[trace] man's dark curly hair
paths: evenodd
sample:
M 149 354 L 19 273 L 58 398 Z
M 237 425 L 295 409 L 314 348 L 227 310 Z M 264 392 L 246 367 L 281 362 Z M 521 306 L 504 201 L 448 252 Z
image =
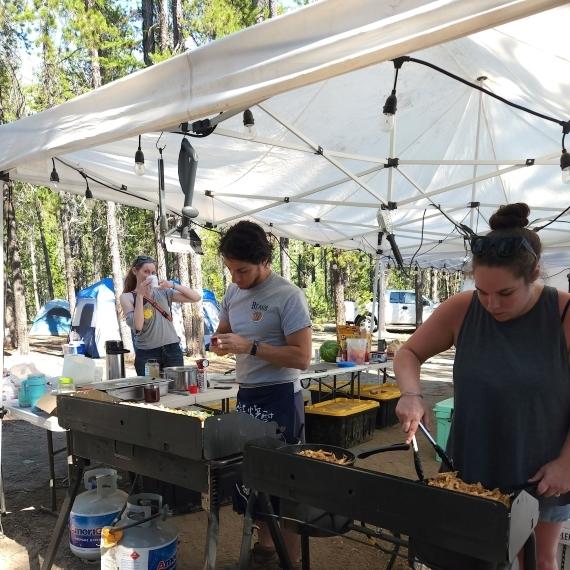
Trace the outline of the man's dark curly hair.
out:
M 226 258 L 257 264 L 270 262 L 272 258 L 273 247 L 264 229 L 256 223 L 244 220 L 237 223 L 228 229 L 222 236 L 218 249 L 219 253 Z

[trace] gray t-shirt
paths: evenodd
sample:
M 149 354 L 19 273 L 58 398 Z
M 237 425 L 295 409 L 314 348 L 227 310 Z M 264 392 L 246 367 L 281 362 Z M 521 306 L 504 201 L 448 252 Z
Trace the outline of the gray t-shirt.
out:
M 135 349 L 153 349 L 180 341 L 175 329 L 173 323 L 166 318 L 149 303 L 145 302 L 143 307 L 144 317 L 144 322 L 142 330 L 139 333 L 134 335 Z M 171 314 L 171 299 L 174 293 L 174 289 L 166 289 L 152 288 L 153 301 L 166 311 L 166 313 Z M 126 321 L 128 326 L 134 331 L 134 310 L 126 315 Z
M 272 272 L 262 283 L 250 289 L 240 289 L 235 283 L 229 286 L 222 302 L 220 321 L 229 321 L 232 332 L 253 341 L 255 340 L 276 346 L 283 346 L 287 345 L 285 337 L 311 325 L 308 306 L 304 293 L 289 281 Z M 277 366 L 250 354 L 237 354 L 236 359 L 236 375 L 239 383 L 260 385 L 291 382 L 299 378 L 299 370 Z

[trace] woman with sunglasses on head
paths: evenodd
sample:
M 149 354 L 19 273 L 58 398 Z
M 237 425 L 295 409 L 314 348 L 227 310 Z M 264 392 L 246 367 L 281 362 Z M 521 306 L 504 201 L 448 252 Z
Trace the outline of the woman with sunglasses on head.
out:
M 124 282 L 124 291 L 120 298 L 122 310 L 128 325 L 134 333 L 135 363 L 136 372 L 140 376 L 145 375 L 145 363 L 149 360 L 153 359 L 158 361 L 161 369 L 170 366 L 180 366 L 184 364 L 180 341 L 173 324 L 171 306 L 172 302 L 186 303 L 199 301 L 202 295 L 197 291 L 169 280 L 158 280 L 156 276 L 156 261 L 148 256 L 138 256 L 131 266 Z
M 529 484 L 535 484 L 540 506 L 539 521 L 535 529 L 538 570 L 555 570 L 557 549 L 562 523 L 570 518 L 570 294 L 544 285 L 538 281 L 541 244 L 538 234 L 527 228 L 530 211 L 526 204 L 518 203 L 501 207 L 490 219 L 491 232 L 485 236 L 476 236 L 471 241 L 473 276 L 476 290 L 459 293 L 440 305 L 429 319 L 418 329 L 398 352 L 394 361 L 395 374 L 402 393 L 396 412 L 409 443 L 420 421 L 427 423 L 429 418 L 420 389 L 420 367 L 429 358 L 454 346 L 456 350 L 454 365 L 454 412 L 448 448 L 460 477 L 469 483 L 480 482 L 487 488 L 511 489 Z

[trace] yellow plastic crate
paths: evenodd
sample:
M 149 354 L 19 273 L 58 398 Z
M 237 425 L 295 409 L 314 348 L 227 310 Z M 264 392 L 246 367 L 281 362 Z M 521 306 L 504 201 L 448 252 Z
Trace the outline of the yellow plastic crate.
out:
M 348 448 L 370 440 L 373 436 L 379 405 L 378 401 L 343 398 L 337 398 L 305 407 L 306 434 L 307 442 L 312 443 L 335 445 L 344 448 Z

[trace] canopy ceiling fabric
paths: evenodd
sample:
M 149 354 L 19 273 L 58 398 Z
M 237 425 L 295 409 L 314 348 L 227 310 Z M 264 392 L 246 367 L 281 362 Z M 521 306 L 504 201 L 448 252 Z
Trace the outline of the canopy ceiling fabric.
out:
M 560 181 L 561 126 L 513 108 L 418 63 L 404 62 L 397 83 L 398 107 L 393 153 L 389 135 L 380 129 L 382 106 L 394 82 L 394 66 L 388 59 L 408 55 L 425 60 L 470 81 L 486 76 L 482 86 L 516 103 L 560 120 L 570 119 L 570 50 L 564 25 L 570 20 L 570 5 L 559 1 L 454 0 L 434 2 L 411 0 L 389 3 L 372 0 L 328 0 L 254 27 L 139 72 L 52 109 L 0 127 L 0 171 L 10 170 L 10 178 L 47 186 L 52 168 L 51 157 L 55 158 L 61 189 L 83 195 L 86 184 L 78 169 L 115 189 L 89 181 L 95 197 L 155 210 L 157 203 L 157 146 L 164 147 L 166 198 L 169 210 L 179 213 L 184 199 L 178 182 L 177 163 L 181 135 L 173 133 L 181 122 L 216 116 L 221 111 L 239 112 L 204 139 L 190 138 L 199 158 L 194 205 L 200 212 L 199 221 L 221 226 L 247 217 L 270 227 L 275 234 L 324 245 L 375 252 L 378 228 L 376 214 L 381 203 L 397 202 L 390 214 L 397 242 L 408 261 L 421 245 L 417 258 L 421 265 L 460 266 L 465 256 L 464 242 L 452 225 L 425 197 L 426 193 L 450 217 L 480 232 L 488 230 L 488 216 L 503 202 L 527 201 L 535 219 L 554 217 L 570 204 L 570 188 Z M 540 233 L 546 248 L 545 263 L 551 265 L 570 265 L 568 215 Z M 249 106 L 254 113 L 257 136 L 249 140 L 242 132 L 241 111 Z M 145 156 L 146 175 L 138 178 L 132 169 L 140 132 Z M 383 168 L 389 155 L 400 159 L 398 168 Z M 481 202 L 478 209 L 469 208 L 469 202 Z M 533 166 L 525 166 L 526 159 L 534 159 Z

